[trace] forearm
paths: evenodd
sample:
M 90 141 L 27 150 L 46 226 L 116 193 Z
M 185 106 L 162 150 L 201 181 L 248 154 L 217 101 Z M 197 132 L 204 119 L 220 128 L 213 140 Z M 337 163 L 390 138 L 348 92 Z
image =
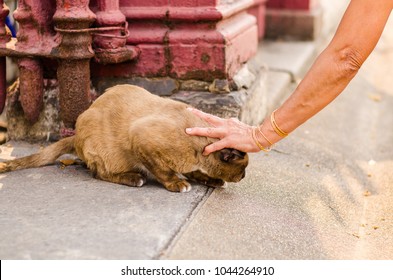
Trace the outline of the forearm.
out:
M 234 148 L 246 152 L 256 152 L 260 150 L 267 150 L 273 144 L 279 141 L 325 107 L 341 93 L 356 74 L 363 63 L 375 47 L 379 39 L 393 7 L 393 0 L 352 0 L 348 7 L 333 39 L 329 45 L 319 56 L 293 94 L 272 115 L 267 117 L 259 127 L 252 127 L 233 119 L 225 120 L 196 110 L 192 112 L 209 123 L 213 127 L 205 128 L 189 128 L 185 131 L 190 135 L 205 136 L 220 139 L 204 149 L 204 155 L 225 148 Z
M 359 70 L 364 59 L 357 55 L 352 51 L 345 49 L 337 51 L 327 48 L 324 52 L 323 51 L 293 93 L 283 104 L 277 111 L 276 115 L 276 119 L 282 129 L 289 133 L 296 129 L 299 126 L 316 114 L 331 102 L 343 91 Z
M 275 114 L 276 122 L 283 131 L 290 133 L 325 107 L 341 93 L 356 74 L 377 43 L 383 30 L 393 5 L 391 0 L 381 0 L 378 6 L 373 0 L 353 0 L 349 6 L 332 41 L 326 49 L 321 53 L 295 91 L 277 110 Z M 269 117 L 261 124 L 261 129 L 267 138 L 273 143 L 283 139 L 274 130 L 272 126 Z M 262 140 L 263 144 L 268 144 L 267 142 Z

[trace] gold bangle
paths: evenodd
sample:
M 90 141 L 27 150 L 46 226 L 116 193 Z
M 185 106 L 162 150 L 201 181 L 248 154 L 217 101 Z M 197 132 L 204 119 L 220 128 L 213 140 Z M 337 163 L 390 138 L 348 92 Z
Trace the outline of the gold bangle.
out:
M 252 130 L 252 136 L 254 141 L 259 148 L 261 150 L 265 152 L 269 152 L 270 150 L 270 148 L 266 148 L 261 145 L 257 139 L 256 134 L 256 127 L 253 127 Z
M 288 136 L 288 133 L 284 132 L 282 129 L 280 129 L 275 120 L 275 116 L 274 115 L 276 111 L 277 110 L 274 110 L 271 115 L 270 121 L 271 119 L 271 124 L 274 130 L 280 137 L 284 137 Z
M 265 136 L 260 127 L 261 126 L 258 126 L 258 130 L 259 132 L 266 141 L 270 144 L 270 148 L 272 148 L 274 146 L 272 142 Z

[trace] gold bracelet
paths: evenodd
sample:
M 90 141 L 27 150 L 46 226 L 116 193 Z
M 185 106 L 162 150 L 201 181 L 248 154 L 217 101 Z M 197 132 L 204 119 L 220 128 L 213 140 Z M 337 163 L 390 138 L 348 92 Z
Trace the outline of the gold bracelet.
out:
M 270 145 L 269 147 L 272 148 L 274 146 L 272 142 L 265 136 L 260 127 L 261 126 L 258 126 L 258 130 L 259 132 L 262 136 Z
M 280 137 L 284 137 L 288 136 L 288 133 L 285 132 L 281 129 L 280 129 L 275 120 L 274 113 L 275 115 L 276 110 L 274 110 L 271 115 L 270 121 L 271 119 L 271 124 L 274 130 Z
M 259 148 L 261 150 L 265 152 L 269 152 L 270 150 L 270 148 L 266 148 L 261 145 L 257 139 L 256 134 L 256 127 L 253 127 L 252 130 L 252 136 L 254 141 Z

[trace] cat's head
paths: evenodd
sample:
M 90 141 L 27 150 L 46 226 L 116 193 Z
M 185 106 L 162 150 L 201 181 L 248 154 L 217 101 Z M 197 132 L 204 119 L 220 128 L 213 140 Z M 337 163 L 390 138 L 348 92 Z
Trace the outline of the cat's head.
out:
M 248 157 L 247 153 L 234 149 L 230 148 L 226 148 L 221 150 L 214 153 L 214 157 L 218 162 L 217 167 L 212 172 L 211 176 L 217 178 L 221 179 L 227 182 L 238 182 L 245 177 L 245 170 L 248 164 L 249 157 Z

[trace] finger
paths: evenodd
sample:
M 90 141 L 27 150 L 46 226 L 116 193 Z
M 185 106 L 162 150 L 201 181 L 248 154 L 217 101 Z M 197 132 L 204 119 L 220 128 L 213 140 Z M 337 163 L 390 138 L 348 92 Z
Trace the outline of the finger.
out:
M 201 111 L 194 108 L 188 107 L 190 108 L 186 108 L 194 114 L 207 122 L 212 125 L 215 126 L 221 125 L 224 121 L 224 119 L 218 117 Z
M 188 128 L 186 129 L 186 133 L 193 136 L 203 136 L 213 138 L 217 138 L 219 139 L 223 137 L 223 132 L 221 129 L 212 127 L 205 127 L 207 128 L 201 127 L 196 127 L 192 128 Z
M 203 155 L 205 156 L 209 155 L 209 154 L 222 149 L 227 148 L 227 146 L 226 141 L 221 140 L 213 143 L 205 147 L 204 152 L 203 150 Z

